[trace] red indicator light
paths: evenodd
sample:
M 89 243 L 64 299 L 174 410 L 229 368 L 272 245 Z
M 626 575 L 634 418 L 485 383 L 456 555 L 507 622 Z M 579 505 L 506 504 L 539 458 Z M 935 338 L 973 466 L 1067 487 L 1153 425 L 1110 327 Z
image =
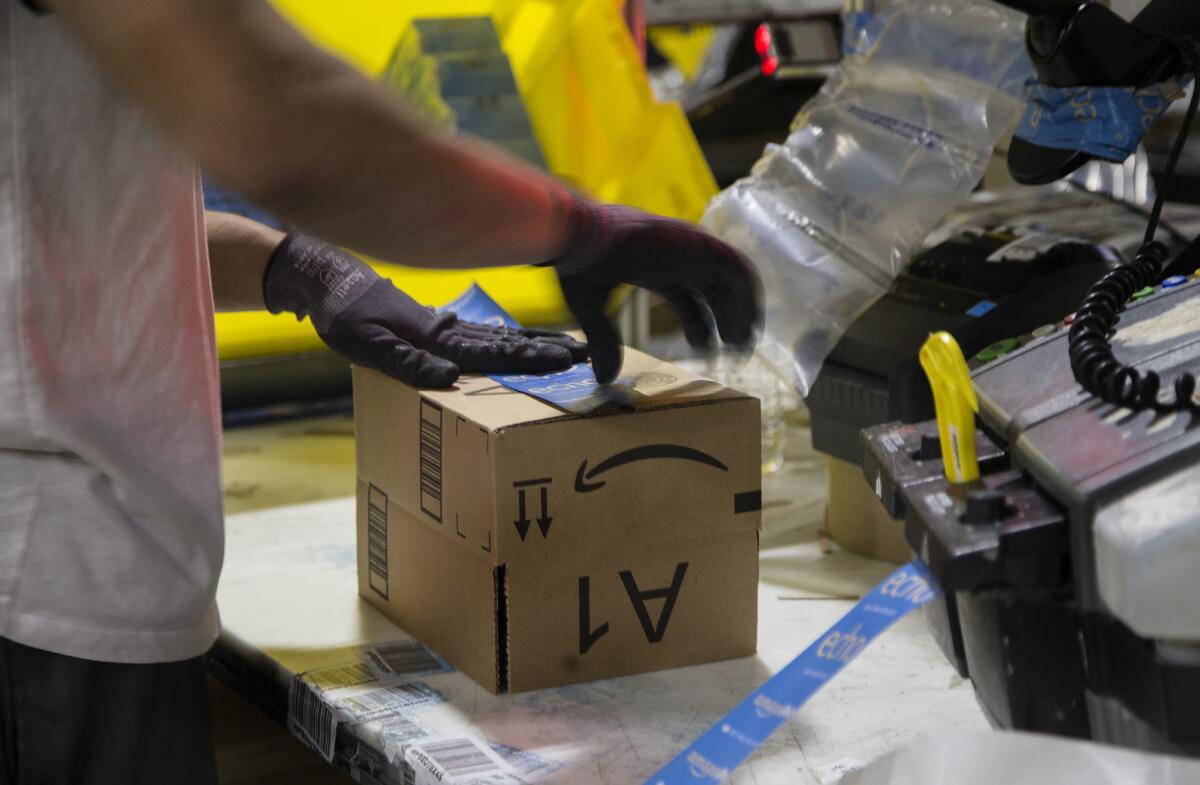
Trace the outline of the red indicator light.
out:
M 761 65 L 761 69 L 764 76 L 771 76 L 777 69 L 779 65 L 778 57 L 770 56 L 763 59 Z
M 756 29 L 754 35 L 754 44 L 756 52 L 762 57 L 765 57 L 772 44 L 772 37 L 769 27 L 765 24 L 760 24 Z

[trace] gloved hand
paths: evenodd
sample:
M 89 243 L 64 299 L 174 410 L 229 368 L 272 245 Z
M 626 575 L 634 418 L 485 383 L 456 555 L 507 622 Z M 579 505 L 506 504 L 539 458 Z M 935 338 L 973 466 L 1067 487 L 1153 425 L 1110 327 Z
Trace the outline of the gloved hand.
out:
M 565 335 L 541 330 L 501 328 L 461 321 L 452 313 L 441 314 L 421 305 L 361 261 L 338 248 L 303 235 L 289 234 L 274 251 L 264 277 L 264 300 L 271 313 L 292 312 L 300 319 L 309 316 L 318 334 L 330 348 L 353 363 L 381 371 L 409 385 L 424 387 L 449 387 L 461 373 L 545 372 L 562 370 L 587 358 L 587 346 Z
M 604 312 L 612 291 L 621 284 L 632 284 L 659 294 L 678 312 L 687 340 L 694 346 L 708 346 L 713 340 L 706 311 L 711 313 L 723 341 L 740 347 L 750 343 L 761 320 L 761 285 L 751 265 L 734 248 L 695 226 L 621 206 L 595 204 L 575 197 L 567 204 L 569 242 L 565 253 L 549 264 L 556 268 L 566 302 L 586 334 L 595 374 L 600 383 L 612 382 L 620 372 L 622 343 L 618 330 Z

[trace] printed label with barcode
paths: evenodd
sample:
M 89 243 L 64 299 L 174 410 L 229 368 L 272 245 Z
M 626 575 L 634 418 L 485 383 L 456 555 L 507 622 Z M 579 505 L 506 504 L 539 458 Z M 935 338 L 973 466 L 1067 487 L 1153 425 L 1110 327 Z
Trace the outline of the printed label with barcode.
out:
M 468 783 L 491 775 L 509 772 L 508 766 L 486 745 L 471 737 L 464 737 L 427 742 L 409 747 L 405 754 L 406 761 L 414 768 L 416 785 L 429 785 L 449 783 Z
M 388 497 L 382 490 L 371 484 L 368 490 L 367 550 L 368 554 L 368 582 L 371 589 L 384 599 L 388 600 Z
M 313 670 L 306 673 L 302 677 L 304 681 L 314 686 L 320 691 L 327 691 L 363 685 L 378 681 L 378 674 L 364 663 L 352 663 Z
M 422 725 L 410 717 L 398 715 L 385 718 L 380 721 L 379 732 L 381 738 L 396 745 L 402 745 L 417 739 L 429 736 L 430 732 Z
M 442 462 L 443 454 L 442 407 L 422 398 L 420 409 L 419 462 L 420 504 L 421 510 L 438 522 L 442 523 Z
M 446 700 L 441 693 L 424 684 L 414 683 L 397 684 L 361 691 L 341 693 L 331 699 L 339 709 L 344 711 L 357 721 L 368 720 L 388 715 L 405 709 L 442 703 Z
M 503 744 L 492 742 L 488 745 L 512 770 L 512 776 L 506 779 L 510 781 L 538 781 L 563 768 L 564 764 L 549 760 L 533 752 L 522 750 Z M 503 781 L 498 777 L 492 777 L 492 781 Z
M 336 737 L 337 718 L 332 709 L 324 703 L 318 690 L 297 677 L 292 682 L 289 692 L 289 707 L 288 726 L 291 733 L 319 753 L 328 762 L 332 762 Z
M 452 667 L 423 644 L 415 639 L 373 646 L 365 648 L 362 653 L 370 668 L 380 677 L 395 676 L 410 676 L 453 671 Z

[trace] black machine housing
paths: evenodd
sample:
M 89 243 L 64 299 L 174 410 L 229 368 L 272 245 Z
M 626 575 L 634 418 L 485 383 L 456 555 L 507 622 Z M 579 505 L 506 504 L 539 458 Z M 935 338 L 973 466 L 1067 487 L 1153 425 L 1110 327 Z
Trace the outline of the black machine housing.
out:
M 939 643 L 960 672 L 972 680 L 981 706 L 997 726 L 1091 739 L 1174 754 L 1200 755 L 1200 625 L 1185 612 L 1165 631 L 1155 605 L 1179 592 L 1200 602 L 1200 571 L 1173 580 L 1159 570 L 1172 549 L 1115 551 L 1097 534 L 1116 509 L 1153 544 L 1153 537 L 1170 537 L 1185 560 L 1193 532 L 1200 530 L 1200 506 L 1165 499 L 1156 505 L 1156 490 L 1200 474 L 1200 419 L 1189 413 L 1127 412 L 1080 391 L 1069 366 L 1065 329 L 1037 338 L 1011 353 L 975 367 L 973 381 L 980 404 L 979 453 L 982 479 L 958 486 L 946 480 L 934 422 L 882 424 L 863 431 L 863 474 L 893 517 L 904 521 L 906 539 L 946 590 L 946 600 L 928 612 Z M 1123 361 L 1171 376 L 1183 369 L 1200 369 L 1200 277 L 1175 281 L 1130 305 L 1114 340 Z M 1113 592 L 1122 572 L 1137 577 L 1127 592 Z M 1153 341 L 1158 330 L 1174 330 L 1169 340 Z
M 962 675 L 970 678 L 985 714 L 998 726 L 1095 740 L 1165 753 L 1200 756 L 1200 564 L 1200 415 L 1193 411 L 1128 410 L 1098 399 L 1081 389 L 1070 365 L 1067 324 L 1060 321 L 981 356 L 965 345 L 979 407 L 976 437 L 981 478 L 963 485 L 947 481 L 936 420 L 912 421 L 912 408 L 893 407 L 897 421 L 868 427 L 861 434 L 863 475 L 892 517 L 903 522 L 905 538 L 945 589 L 944 600 L 926 610 L 936 639 Z M 1155 0 L 1130 24 L 1098 4 L 1068 0 L 1001 0 L 1031 15 L 1026 44 L 1041 80 L 1052 85 L 1142 86 L 1180 72 L 1180 36 L 1200 32 L 1200 4 L 1181 0 Z M 1166 278 L 1159 285 L 1137 293 L 1122 312 L 1110 340 L 1119 363 L 1169 378 L 1200 370 L 1200 271 Z M 1016 140 L 1010 149 L 1009 168 L 1019 182 L 1047 184 L 1090 160 L 1079 152 L 1041 148 Z M 1184 253 L 1172 265 L 1173 274 L 1200 267 Z M 863 351 L 841 356 L 863 365 Z
M 1107 244 L 1077 240 L 1028 228 L 964 226 L 940 244 L 917 254 L 904 268 L 887 293 L 866 310 L 845 333 L 826 360 L 805 401 L 812 414 L 812 443 L 817 450 L 847 462 L 858 464 L 862 456 L 859 432 L 865 427 L 895 420 L 914 423 L 934 417 L 933 399 L 916 355 L 931 332 L 949 330 L 969 358 L 1002 341 L 1012 346 L 1040 327 L 1058 325 L 1082 298 L 1090 284 L 1122 260 L 1119 252 Z

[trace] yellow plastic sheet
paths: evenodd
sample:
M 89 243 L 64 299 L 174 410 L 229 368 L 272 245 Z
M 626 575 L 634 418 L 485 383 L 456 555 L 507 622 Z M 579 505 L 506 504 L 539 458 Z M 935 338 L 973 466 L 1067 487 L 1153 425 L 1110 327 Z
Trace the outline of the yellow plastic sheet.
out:
M 550 170 L 599 199 L 636 206 L 661 214 L 696 220 L 717 188 L 681 108 L 656 103 L 622 16 L 618 0 L 496 0 L 275 0 L 274 5 L 319 45 L 329 49 L 371 75 L 380 73 L 405 29 L 413 18 L 489 15 L 493 18 Z M 476 271 L 434 271 L 379 265 L 379 269 L 419 301 L 435 305 L 451 300 L 476 280 L 522 324 L 551 325 L 569 321 L 553 272 L 539 267 Z M 222 359 L 306 351 L 322 346 L 309 325 L 291 317 L 254 313 L 217 315 L 217 335 Z
M 663 56 L 679 69 L 685 78 L 690 81 L 697 77 L 716 33 L 716 28 L 711 25 L 690 25 L 688 26 L 670 26 L 651 28 L 648 33 L 649 39 Z

